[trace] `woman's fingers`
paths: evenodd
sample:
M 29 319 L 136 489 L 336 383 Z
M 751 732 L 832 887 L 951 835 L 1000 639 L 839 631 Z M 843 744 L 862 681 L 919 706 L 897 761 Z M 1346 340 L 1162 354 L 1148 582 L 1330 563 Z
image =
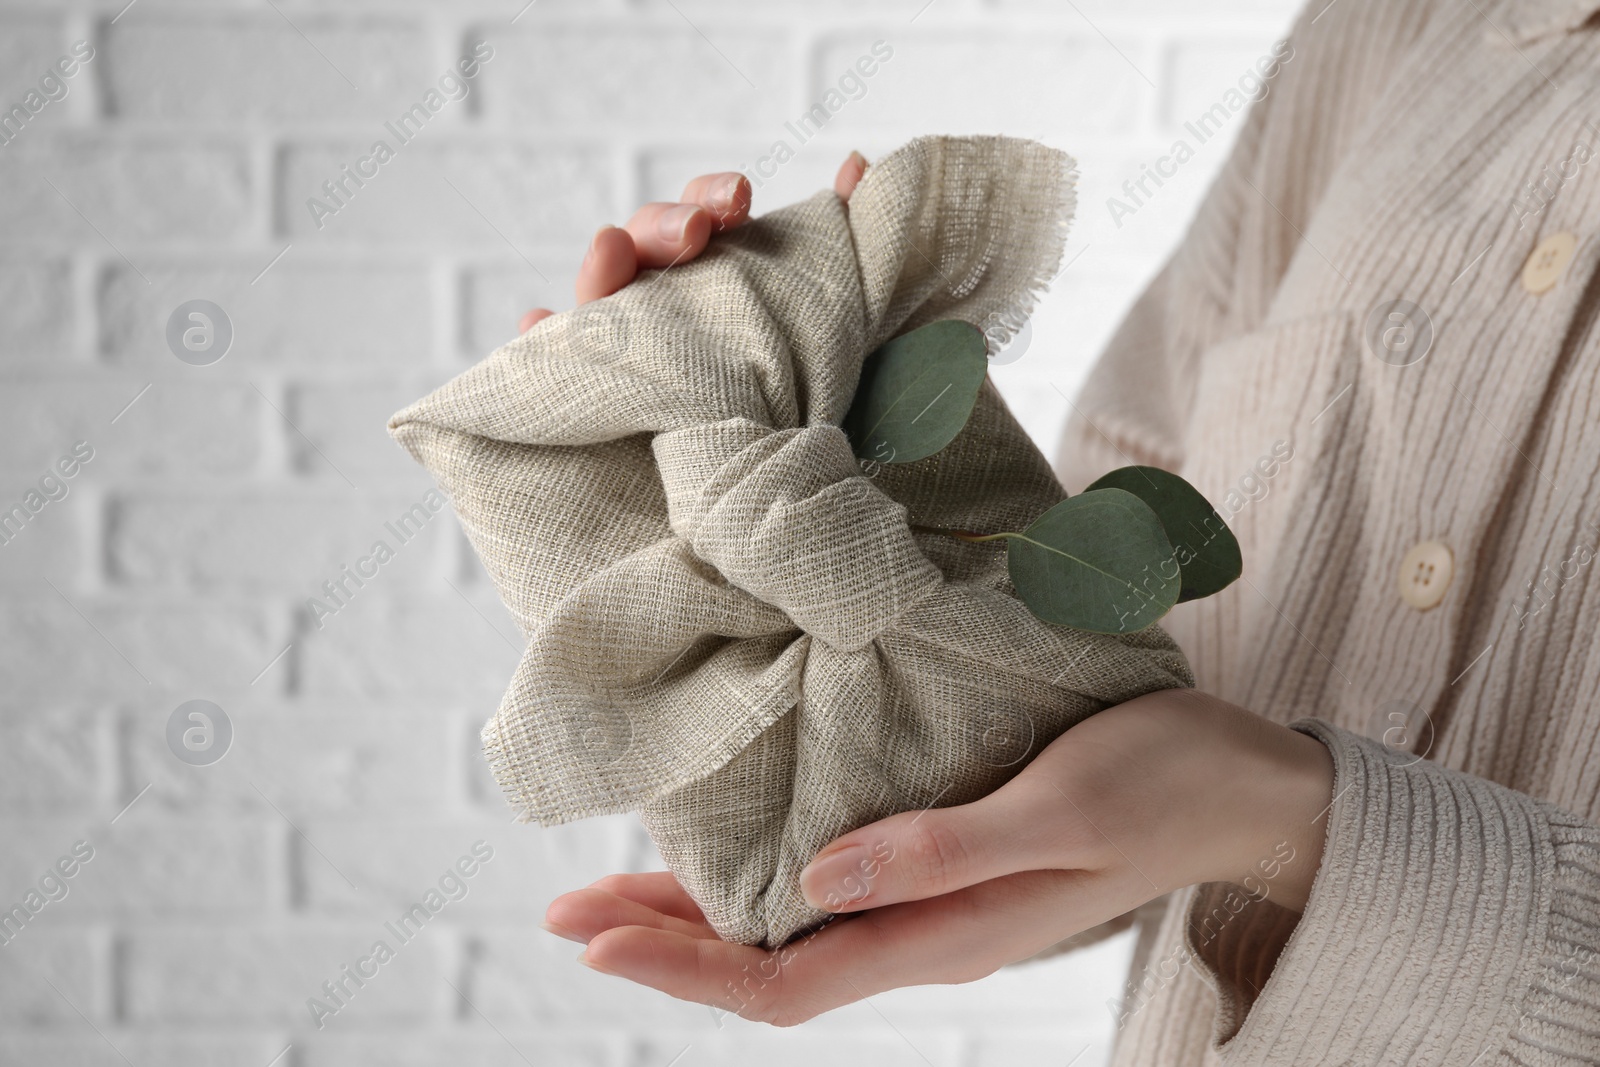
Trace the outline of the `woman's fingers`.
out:
M 835 191 L 842 200 L 848 201 L 864 174 L 868 164 L 859 151 L 852 151 L 837 173 L 835 181 Z
M 971 981 L 1126 910 L 1115 897 L 1095 885 L 1097 877 L 1083 872 L 1029 871 L 932 900 L 909 902 L 830 922 L 813 935 L 804 935 L 775 952 L 689 936 L 652 926 L 619 927 L 595 936 L 579 959 L 592 968 L 650 986 L 683 1000 L 712 1005 L 753 1020 L 787 1027 L 882 991 L 909 985 Z
M 624 925 L 656 925 L 697 936 L 716 937 L 698 906 L 669 871 L 608 875 L 585 889 L 565 894 L 553 901 L 547 910 L 545 928 L 558 935 L 585 942 L 602 930 Z
M 748 975 L 770 975 L 777 969 L 776 956 L 763 949 L 711 939 L 696 938 L 650 926 L 626 926 L 601 932 L 591 939 L 578 960 L 596 970 L 655 988 L 679 999 L 719 1007 L 731 1012 L 739 1012 L 740 1001 L 730 992 Z
M 639 269 L 668 267 L 696 257 L 708 243 L 715 225 L 712 214 L 698 204 L 661 202 L 644 205 L 629 221 L 625 229 L 634 239 Z
M 708 925 L 688 921 L 604 890 L 591 887 L 563 895 L 552 902 L 546 913 L 545 928 L 559 936 L 585 943 L 604 931 L 620 927 L 649 927 L 693 938 L 717 939 L 715 932 Z
M 737 172 L 721 172 L 695 177 L 685 188 L 680 203 L 650 203 L 641 208 L 623 228 L 604 226 L 595 236 L 579 270 L 576 285 L 576 303 L 582 304 L 613 294 L 632 282 L 641 269 L 664 268 L 695 259 L 706 247 L 712 234 L 742 225 L 749 217 L 753 194 L 749 179 Z M 847 201 L 868 165 L 859 152 L 852 152 L 839 171 L 835 183 L 836 194 Z M 552 313 L 544 308 L 526 312 L 518 326 L 521 334 Z
M 714 225 L 712 215 L 698 204 L 653 203 L 643 206 L 629 221 L 626 228 L 607 226 L 598 231 L 579 270 L 575 288 L 577 304 L 582 304 L 613 294 L 634 280 L 641 269 L 662 268 L 690 259 L 701 252 L 709 241 Z
M 610 295 L 632 281 L 640 268 L 634 241 L 628 231 L 612 226 L 604 226 L 596 233 L 578 273 L 575 289 L 577 303 L 581 304 Z
M 617 874 L 609 875 L 594 883 L 590 888 L 602 890 L 634 901 L 663 914 L 673 916 L 691 923 L 702 924 L 706 922 L 703 912 L 670 872 L 659 871 L 655 872 Z
M 711 214 L 719 231 L 735 227 L 748 220 L 752 199 L 752 189 L 747 177 L 737 172 L 721 172 L 697 177 L 689 182 L 680 198 L 683 203 L 700 205 Z

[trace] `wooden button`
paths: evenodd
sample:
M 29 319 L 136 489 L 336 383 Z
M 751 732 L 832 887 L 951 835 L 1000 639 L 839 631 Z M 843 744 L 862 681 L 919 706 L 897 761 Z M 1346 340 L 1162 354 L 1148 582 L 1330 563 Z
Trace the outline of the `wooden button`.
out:
M 1529 293 L 1537 295 L 1546 292 L 1556 284 L 1572 257 L 1577 245 L 1577 238 L 1571 232 L 1559 232 L 1546 237 L 1535 248 L 1525 263 L 1522 275 L 1522 284 Z
M 1420 611 L 1425 611 L 1435 606 L 1443 599 L 1453 576 L 1453 556 L 1448 546 L 1438 541 L 1425 541 L 1414 546 L 1403 559 L 1398 576 L 1400 595 L 1407 604 Z

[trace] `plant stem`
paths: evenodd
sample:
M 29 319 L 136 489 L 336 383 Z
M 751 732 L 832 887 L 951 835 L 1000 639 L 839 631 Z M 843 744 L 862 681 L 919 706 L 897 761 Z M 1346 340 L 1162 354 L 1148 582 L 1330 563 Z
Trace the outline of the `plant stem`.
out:
M 999 539 L 1015 537 L 1020 535 L 1012 532 L 1006 532 L 991 534 L 978 534 L 967 531 L 911 524 L 910 528 L 916 532 L 928 533 L 949 536 L 971 543 L 981 543 Z

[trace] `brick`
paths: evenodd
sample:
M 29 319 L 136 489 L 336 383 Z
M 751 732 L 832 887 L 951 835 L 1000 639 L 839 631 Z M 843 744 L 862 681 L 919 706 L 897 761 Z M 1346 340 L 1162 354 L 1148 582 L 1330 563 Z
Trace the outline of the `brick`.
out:
M 331 463 L 359 485 L 403 483 L 408 487 L 407 500 L 419 499 L 433 484 L 431 477 L 390 436 L 386 428 L 389 417 L 438 385 L 438 381 L 386 380 L 299 385 L 292 390 L 285 413 L 299 431 L 290 433 L 289 443 L 294 469 L 300 476 L 343 486 Z
M 74 1006 L 92 1018 L 105 1016 L 95 982 L 97 958 L 91 937 L 83 931 L 54 929 L 27 930 L 0 949 L 0 1022 L 33 1026 L 82 1026 Z M 0 1062 L 22 1062 L 4 1059 L 0 1052 Z
M 547 1030 L 529 1033 L 506 1030 L 491 1016 L 498 1034 L 474 1013 L 467 1024 L 482 1033 L 445 1033 L 411 1036 L 317 1034 L 303 1043 L 303 1067 L 343 1067 L 358 1063 L 382 1064 L 386 1067 L 437 1067 L 441 1064 L 471 1064 L 475 1067 L 526 1067 L 530 1064 L 560 1064 L 564 1067 L 615 1067 L 636 1062 L 622 1055 L 619 1037 L 553 1035 Z
M 248 385 L 163 380 L 154 382 L 149 392 L 135 400 L 136 390 L 119 389 L 107 399 L 112 403 L 123 402 L 110 433 L 105 435 L 104 466 L 93 473 L 97 478 L 125 473 L 143 476 L 203 476 L 220 478 L 250 474 L 262 459 L 262 425 L 278 419 L 260 392 Z
M 822 129 L 889 126 L 898 130 L 917 129 L 929 115 L 938 115 L 941 128 L 990 130 L 1043 139 L 1124 132 L 1139 118 L 1148 86 L 1136 71 L 1091 30 L 1078 33 L 912 30 L 892 26 L 827 38 L 816 50 L 806 108 L 820 101 L 880 38 L 895 51 L 865 83 L 864 95 L 845 101 Z M 1130 44 L 1132 61 L 1146 71 L 1153 65 L 1143 49 Z M 773 132 L 793 144 L 798 138 L 782 128 Z M 1063 106 L 1062 101 L 1084 101 L 1083 107 Z
M 388 141 L 397 152 L 334 215 L 315 218 L 307 206 L 308 199 L 325 197 L 322 187 L 369 152 L 371 141 L 294 142 L 280 154 L 277 171 L 277 217 L 280 230 L 292 237 L 332 245 L 439 245 L 501 251 L 531 258 L 540 243 L 584 241 L 610 216 L 612 202 L 605 150 L 596 147 L 496 138 L 491 141 L 468 139 L 424 128 L 408 145 Z
M 262 820 L 279 820 L 272 804 L 299 825 L 307 818 L 380 812 L 390 817 L 436 815 L 460 799 L 450 718 L 433 709 L 413 710 L 401 707 L 357 708 L 341 705 L 291 710 L 272 702 L 228 699 L 218 701 L 234 726 L 234 741 L 221 764 L 198 768 L 182 763 L 169 751 L 164 730 L 173 706 L 155 703 L 123 721 L 118 731 L 128 780 L 136 789 L 153 782 L 150 792 L 138 803 L 156 810 L 145 816 L 153 821 L 179 813 L 231 818 L 242 812 Z
M 383 927 L 384 915 L 375 911 L 369 922 L 335 927 L 320 923 L 289 926 L 205 929 L 196 924 L 167 929 L 148 929 L 127 937 L 122 988 L 128 1018 L 135 1022 L 214 1027 L 223 1024 L 250 1023 L 281 1025 L 316 1032 L 307 999 L 325 996 L 321 986 L 371 954 L 375 941 L 386 940 L 393 954 L 332 1018 L 324 1018 L 324 1032 L 336 1033 L 394 1024 L 414 1026 L 441 1019 L 455 996 L 444 982 L 449 947 L 427 931 L 403 944 Z
M 129 657 L 156 686 L 170 688 L 177 685 L 188 691 L 208 685 L 227 686 L 249 685 L 283 648 L 284 632 L 279 626 L 268 623 L 254 606 L 228 604 L 215 597 L 202 604 L 168 604 L 148 595 L 135 604 L 105 605 L 95 614 L 91 606 L 83 609 L 100 622 L 110 640 Z
M 462 326 L 458 338 L 461 351 L 474 361 L 516 338 L 519 320 L 525 312 L 539 306 L 562 312 L 573 306 L 575 281 L 585 249 L 575 242 L 569 255 L 543 257 L 533 260 L 539 272 L 517 259 L 496 265 L 478 264 L 465 270 L 460 280 Z
M 438 554 L 450 540 L 448 530 L 454 521 L 440 496 L 433 496 L 433 508 L 419 499 L 354 492 L 343 486 L 314 493 L 189 496 L 143 495 L 117 498 L 112 505 L 107 538 L 108 569 L 113 579 L 122 584 L 265 589 L 285 593 L 300 604 L 315 596 L 336 611 L 340 603 L 324 590 L 325 583 L 334 582 L 350 602 L 374 596 L 374 589 L 431 584 L 439 571 Z
M 9 817 L 22 812 L 58 815 L 67 812 L 98 813 L 110 803 L 103 786 L 112 780 L 112 769 L 105 755 L 105 725 L 91 709 L 36 705 L 8 700 L 0 704 L 0 807 Z
M 11 585 L 39 585 L 39 575 L 47 575 L 57 582 L 68 580 L 83 566 L 85 531 L 94 528 L 96 521 L 92 501 L 82 490 L 82 481 L 52 478 L 52 468 L 41 466 L 32 476 L 0 475 L 0 534 L 0 583 Z M 47 501 L 36 514 L 29 512 L 26 502 L 31 491 L 37 501 Z M 46 493 L 68 494 L 60 499 L 50 500 Z M 17 506 L 27 518 L 24 524 L 18 517 Z
M 35 259 L 0 258 L 0 305 L 8 309 L 7 315 L 0 317 L 0 366 L 11 367 L 57 365 L 70 355 L 74 346 L 74 308 L 71 265 L 66 260 L 52 257 Z M 8 69 L 0 60 L 0 69 Z
M 114 824 L 106 822 L 116 811 L 90 823 L 71 823 L 56 819 L 31 821 L 8 830 L 8 846 L 0 861 L 0 903 L 9 909 L 79 841 L 85 841 L 94 853 L 67 882 L 66 897 L 47 904 L 20 933 L 18 945 L 37 931 L 60 930 L 108 914 L 164 914 L 251 913 L 274 906 L 282 899 L 281 866 L 275 857 L 281 834 L 273 824 L 190 820 L 141 821 L 141 800 Z
M 403 906 L 419 899 L 480 839 L 495 853 L 466 883 L 466 895 L 445 905 L 438 918 L 453 925 L 487 915 L 515 915 L 524 920 L 539 919 L 553 898 L 625 869 L 629 826 L 637 817 L 622 815 L 551 828 L 516 823 L 496 814 L 471 822 L 342 822 L 323 820 L 306 823 L 305 830 L 332 862 L 332 866 L 313 855 L 303 858 L 307 906 L 317 910 L 367 910 L 373 894 Z
M 37 379 L 6 383 L 0 390 L 0 424 L 14 428 L 19 438 L 5 456 L 6 465 L 33 480 L 54 467 L 81 440 L 95 452 L 69 483 L 69 487 L 126 476 L 177 475 L 229 476 L 250 472 L 260 460 L 261 419 L 271 414 L 258 392 L 247 384 L 142 380 L 119 373 L 113 376 Z M 13 501 L 20 486 L 6 485 L 0 501 Z
M 798 78 L 786 34 L 777 29 L 760 30 L 709 23 L 696 28 L 670 9 L 644 23 L 638 16 L 597 31 L 592 27 L 543 24 L 524 32 L 493 35 L 497 54 L 482 70 L 482 102 L 486 116 L 510 129 L 538 128 L 588 133 L 593 130 L 649 130 L 655 135 L 674 130 L 701 135 L 706 129 L 759 128 L 778 120 Z M 599 70 L 629 71 L 629 77 L 594 77 Z M 637 91 L 642 79 L 650 85 L 650 92 Z M 583 85 L 584 92 L 572 92 L 573 85 Z
M 14 595 L 4 617 L 0 617 L 0 675 L 9 680 L 12 700 L 61 701 L 80 699 L 88 695 L 123 694 L 146 687 L 139 668 L 124 660 L 115 644 L 110 645 L 66 602 L 56 597 L 42 581 L 36 581 L 34 596 Z M 102 620 L 93 624 L 104 632 L 103 612 L 81 595 L 72 602 L 85 604 L 91 623 L 98 614 Z M 35 520 L 36 529 L 25 532 L 42 532 L 48 510 Z
M 153 11 L 120 21 L 105 30 L 101 71 L 114 116 L 141 119 L 184 120 L 281 120 L 370 119 L 376 124 L 419 99 L 440 76 L 423 29 L 414 21 L 385 18 L 331 19 L 304 12 L 291 14 L 292 22 L 276 13 L 215 15 L 187 12 L 177 17 Z
M 282 1051 L 285 1042 L 276 1035 L 215 1037 L 202 1035 L 150 1034 L 103 1027 L 99 1036 L 78 1022 L 73 1030 L 59 1034 L 31 1033 L 24 1031 L 0 1032 L 0 1062 L 11 1064 L 47 1064 L 51 1067 L 128 1067 L 129 1062 L 141 1066 L 159 1064 L 163 1067 L 212 1067 L 220 1063 L 265 1065 Z
M 421 262 L 375 261 L 369 258 L 335 263 L 317 260 L 313 246 L 296 244 L 273 265 L 281 246 L 247 261 L 188 263 L 157 258 L 138 266 L 161 281 L 153 286 L 120 261 L 110 263 L 98 288 L 101 351 L 109 360 L 187 371 L 166 346 L 166 323 L 177 306 L 193 298 L 209 299 L 223 308 L 234 329 L 233 346 L 221 362 L 203 369 L 204 373 L 250 375 L 264 367 L 325 368 L 358 367 L 390 370 L 423 364 L 430 359 L 435 324 L 429 269 Z
M 248 152 L 240 142 L 204 134 L 165 134 L 132 141 L 79 133 L 59 134 L 28 130 L 28 137 L 0 151 L 0 183 L 9 193 L 0 203 L 0 230 L 15 238 L 44 239 L 58 246 L 69 241 L 120 260 L 114 246 L 144 270 L 136 243 L 162 241 L 226 241 L 244 234 L 250 226 L 254 188 Z
M 8 594 L 7 612 L 0 619 L 0 677 L 6 678 L 10 700 L 75 701 L 97 696 L 146 698 L 155 688 L 188 691 L 208 685 L 246 687 L 287 644 L 284 627 L 269 625 L 258 607 L 214 602 L 203 605 L 174 604 L 151 596 L 136 605 L 88 597 L 68 587 L 60 587 L 71 600 L 71 607 L 40 582 L 36 593 Z
M 1220 119 L 1224 136 L 1218 144 L 1230 143 L 1247 115 L 1247 104 L 1236 111 L 1228 107 L 1229 99 L 1235 103 L 1262 92 L 1262 85 L 1270 96 L 1273 82 L 1261 79 L 1256 67 L 1259 61 L 1270 70 L 1276 61 L 1271 43 L 1251 37 L 1235 39 L 1186 40 L 1173 47 L 1166 61 L 1168 69 L 1163 80 L 1162 120 L 1179 133 L 1184 122 L 1195 122 L 1218 103 L 1223 104 L 1228 117 L 1222 120 L 1220 111 L 1208 129 L 1217 129 Z M 1292 58 L 1288 65 L 1278 64 L 1279 72 L 1293 66 Z M 1191 146 L 1197 143 L 1190 137 Z
M 39 90 L 39 79 L 51 70 L 57 58 L 68 52 L 69 43 L 64 25 L 59 16 L 17 12 L 7 12 L 0 16 L 0 110 L 8 111 L 21 102 L 28 90 Z M 67 88 L 67 97 L 47 103 L 36 117 L 40 121 L 61 117 L 51 115 L 52 111 L 61 109 L 65 99 L 70 99 L 73 91 L 81 88 L 82 76 L 80 72 L 71 79 L 62 79 Z M 29 132 L 29 125 L 23 127 L 23 137 Z
M 313 697 L 355 697 L 436 696 L 482 710 L 485 718 L 494 712 L 524 649 L 475 613 L 441 579 L 439 595 L 399 600 L 375 597 L 355 600 L 313 637 L 308 635 L 301 647 L 304 692 Z

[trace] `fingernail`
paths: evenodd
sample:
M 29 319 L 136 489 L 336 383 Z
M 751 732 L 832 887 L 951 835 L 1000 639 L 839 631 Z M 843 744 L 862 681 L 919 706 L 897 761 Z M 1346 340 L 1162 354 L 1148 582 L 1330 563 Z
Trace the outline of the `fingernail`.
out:
M 615 973 L 595 963 L 586 957 L 586 953 L 580 953 L 576 958 L 577 962 L 599 973 L 611 975 Z
M 574 942 L 586 944 L 587 940 L 569 929 L 546 921 L 539 923 L 541 927 L 549 933 Z
M 853 161 L 858 162 L 863 170 L 868 166 L 868 160 L 858 151 L 852 150 L 850 154 L 849 159 Z
M 812 906 L 826 910 L 835 911 L 850 903 L 864 899 L 870 890 L 864 870 L 868 851 L 863 845 L 850 845 L 817 857 L 801 872 L 800 882 L 803 895 Z
M 741 179 L 740 175 L 732 175 L 720 182 L 710 194 L 708 198 L 711 204 L 721 213 L 726 213 L 736 206 Z
M 700 209 L 696 205 L 679 204 L 663 212 L 658 221 L 658 236 L 668 242 L 677 242 L 683 239 L 690 221 Z
M 586 252 L 584 258 L 584 262 L 587 262 L 594 254 L 596 250 L 600 236 L 608 230 L 615 228 L 614 226 L 607 224 L 602 226 L 596 231 Z

